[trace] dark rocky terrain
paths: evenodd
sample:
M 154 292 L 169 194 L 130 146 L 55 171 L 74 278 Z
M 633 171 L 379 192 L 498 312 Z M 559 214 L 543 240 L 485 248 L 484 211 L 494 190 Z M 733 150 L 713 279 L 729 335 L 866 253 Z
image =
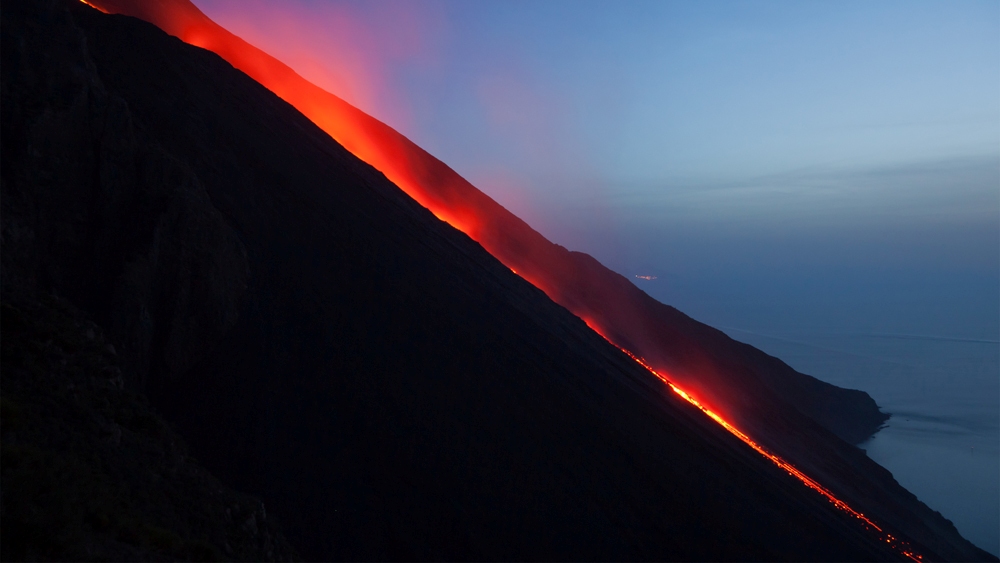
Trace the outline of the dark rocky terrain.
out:
M 234 491 L 220 483 L 191 458 L 182 440 L 141 396 L 125 389 L 116 349 L 106 339 L 101 329 L 68 303 L 52 296 L 7 295 L 1 307 L 3 392 L 0 398 L 0 474 L 3 495 L 0 504 L 0 557 L 4 560 L 50 560 L 59 561 L 105 559 L 122 561 L 217 560 L 292 560 L 295 555 L 259 500 Z
M 232 523 L 213 507 L 256 502 L 230 490 L 221 503 L 210 496 L 212 478 L 189 461 L 171 430 L 132 430 L 124 413 L 146 403 L 163 416 L 205 467 L 227 485 L 260 498 L 301 556 L 310 559 L 476 559 L 893 560 L 901 557 L 847 517 L 667 391 L 661 383 L 461 233 L 442 223 L 285 103 L 219 58 L 129 17 L 104 15 L 71 0 L 20 0 L 2 4 L 2 167 L 0 171 L 0 274 L 4 339 L 3 406 L 3 558 L 41 553 L 12 550 L 8 521 L 34 526 L 38 545 L 58 536 L 63 526 L 44 511 L 63 510 L 73 522 L 83 521 L 80 511 L 119 486 L 121 504 L 105 505 L 111 530 L 149 530 L 128 520 L 149 517 L 150 537 L 108 532 L 94 523 L 74 524 L 88 550 L 63 552 L 73 558 L 284 557 L 290 554 L 276 529 L 247 536 L 244 508 Z M 766 414 L 796 442 L 787 446 L 823 483 L 933 559 L 989 559 L 864 455 L 795 409 Z M 141 491 L 168 491 L 146 500 L 112 468 L 83 490 L 68 479 L 54 497 L 38 497 L 6 476 L 18 467 L 6 447 L 32 434 L 9 425 L 8 414 L 28 411 L 47 436 L 85 434 L 78 446 L 48 453 L 45 464 L 103 468 L 116 455 L 149 479 Z M 58 326 L 71 326 L 65 341 L 98 343 L 92 355 L 72 358 L 46 344 Z M 24 364 L 26 344 L 8 347 L 8 319 L 44 351 Z M 85 399 L 62 398 L 66 376 L 88 389 Z M 114 424 L 122 429 L 119 455 L 97 443 L 117 436 Z M 60 373 L 61 358 L 82 364 L 73 376 Z M 111 368 L 121 369 L 124 390 L 108 383 Z M 116 348 L 112 359 L 99 350 L 105 340 Z

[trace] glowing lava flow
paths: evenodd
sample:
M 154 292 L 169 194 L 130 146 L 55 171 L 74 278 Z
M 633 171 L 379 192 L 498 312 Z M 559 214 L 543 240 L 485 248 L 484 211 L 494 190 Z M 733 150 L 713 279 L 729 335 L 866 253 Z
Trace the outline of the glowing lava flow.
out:
M 437 217 L 470 236 L 515 273 L 547 294 L 550 298 L 583 319 L 597 333 L 631 357 L 682 397 L 753 449 L 827 499 L 839 509 L 858 519 L 867 529 L 876 531 L 885 542 L 913 561 L 924 560 L 904 542 L 892 536 L 782 458 L 771 453 L 653 368 L 648 362 L 612 341 L 604 334 L 615 334 L 643 353 L 655 356 L 668 348 L 660 338 L 671 338 L 676 350 L 687 350 L 692 364 L 711 364 L 695 343 L 648 313 L 650 309 L 661 305 L 642 293 L 632 293 L 634 286 L 593 260 L 583 260 L 548 240 L 425 151 L 388 126 L 302 78 L 289 67 L 210 20 L 188 0 L 80 0 L 85 4 L 103 12 L 130 15 L 151 23 L 190 44 L 211 50 L 297 109 L 357 157 L 371 165 Z M 702 397 L 715 400 L 724 405 L 724 397 Z M 734 381 L 713 381 L 721 387 Z M 649 281 L 656 276 L 635 276 Z
M 137 17 L 186 42 L 211 51 L 288 103 L 355 156 L 375 168 L 405 193 L 436 216 L 469 236 L 499 261 L 578 317 L 589 319 L 592 326 L 615 343 L 636 352 L 653 366 L 680 365 L 687 367 L 674 378 L 687 389 L 696 392 L 701 402 L 715 411 L 741 415 L 739 401 L 731 401 L 731 395 L 757 392 L 743 387 L 744 379 L 730 377 L 726 369 L 715 365 L 716 354 L 707 351 L 706 332 L 689 319 L 680 318 L 674 310 L 648 296 L 632 283 L 585 254 L 572 252 L 548 240 L 436 158 L 392 128 L 303 78 L 288 66 L 215 23 L 188 0 L 86 0 L 103 11 Z
M 795 477 L 808 487 L 821 494 L 837 508 L 847 513 L 862 522 L 866 529 L 877 531 L 882 539 L 897 551 L 912 560 L 918 562 L 923 561 L 923 556 L 913 551 L 907 542 L 898 539 L 886 532 L 863 514 L 852 509 L 848 504 L 834 496 L 831 492 L 781 457 L 768 451 L 758 444 L 747 435 L 735 427 L 720 416 L 702 404 L 655 369 L 649 365 L 641 358 L 607 340 L 613 345 L 623 352 L 648 371 L 670 387 L 673 392 L 698 409 L 754 450 L 791 475 Z
M 109 13 L 108 11 L 94 4 L 93 4 L 87 0 L 80 0 L 82 3 L 101 12 L 106 14 Z

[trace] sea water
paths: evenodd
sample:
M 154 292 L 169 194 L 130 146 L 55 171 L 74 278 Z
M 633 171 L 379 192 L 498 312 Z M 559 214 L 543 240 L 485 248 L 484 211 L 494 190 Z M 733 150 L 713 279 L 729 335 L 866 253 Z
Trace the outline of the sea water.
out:
M 1000 281 L 994 276 L 961 278 L 949 272 L 936 280 L 924 275 L 917 284 L 912 277 L 852 285 L 837 279 L 822 283 L 808 283 L 776 274 L 763 276 L 753 284 L 748 277 L 737 278 L 738 284 L 703 278 L 683 283 L 681 276 L 660 276 L 656 281 L 636 283 L 654 297 L 785 362 L 797 370 L 836 385 L 866 391 L 891 418 L 874 436 L 861 445 L 872 459 L 890 471 L 899 483 L 952 522 L 963 536 L 986 551 L 1000 556 L 1000 305 Z
M 893 414 L 885 427 L 861 445 L 872 459 L 892 472 L 899 483 L 954 523 L 962 535 L 980 547 L 996 555 L 1000 554 L 1000 413 L 1000 341 L 932 335 L 850 333 L 801 330 L 759 332 L 731 327 L 723 330 L 733 338 L 752 345 L 785 361 L 796 369 L 839 386 L 867 391 L 885 412 Z
M 965 539 L 1000 557 L 1000 271 L 986 267 L 979 270 L 950 268 L 827 267 L 820 269 L 806 265 L 728 264 L 701 268 L 674 266 L 665 259 L 663 268 L 635 273 L 656 274 L 655 280 L 628 276 L 641 290 L 700 321 L 784 361 L 794 369 L 840 387 L 866 391 L 891 418 L 874 436 L 860 445 L 875 462 L 889 470 L 901 485 L 953 523 Z M 628 273 L 630 266 L 622 262 L 619 272 Z

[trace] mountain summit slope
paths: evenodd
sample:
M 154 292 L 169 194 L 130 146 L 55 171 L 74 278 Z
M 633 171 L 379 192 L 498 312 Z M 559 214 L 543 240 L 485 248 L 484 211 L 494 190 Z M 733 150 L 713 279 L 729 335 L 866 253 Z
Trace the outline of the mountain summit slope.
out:
M 455 171 L 388 126 L 302 78 L 289 67 L 226 30 L 205 16 L 190 0 L 92 0 L 94 4 L 110 12 L 136 16 L 189 43 L 213 51 L 290 103 L 354 154 L 377 169 L 435 215 L 469 235 L 494 256 L 616 344 L 641 357 L 659 371 L 668 373 L 699 399 L 776 449 L 784 442 L 781 431 L 761 412 L 796 409 L 849 443 L 858 443 L 872 435 L 887 418 L 865 392 L 839 388 L 793 370 L 788 365 L 654 300 L 626 279 L 584 253 L 572 252 L 548 240 L 458 175 Z
M 31 288 L 56 293 L 88 312 L 115 344 L 128 388 L 142 390 L 190 445 L 192 453 L 226 484 L 260 497 L 299 553 L 310 559 L 461 559 L 890 560 L 900 558 L 848 516 L 732 437 L 535 287 L 518 277 L 470 238 L 445 224 L 276 96 L 214 54 L 188 45 L 133 17 L 103 15 L 74 1 L 3 2 L 1 236 L 0 279 L 4 293 Z M 871 499 L 865 512 L 931 558 L 976 559 L 980 553 L 861 454 L 794 410 L 772 415 L 800 429 L 801 440 L 840 462 L 831 488 Z

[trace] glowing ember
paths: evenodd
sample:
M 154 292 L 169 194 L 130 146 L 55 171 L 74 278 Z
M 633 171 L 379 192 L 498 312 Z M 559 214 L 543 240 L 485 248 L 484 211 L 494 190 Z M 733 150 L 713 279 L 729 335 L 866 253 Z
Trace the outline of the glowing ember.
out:
M 635 275 L 636 278 L 646 280 L 653 280 L 657 279 L 657 276 L 653 275 Z

